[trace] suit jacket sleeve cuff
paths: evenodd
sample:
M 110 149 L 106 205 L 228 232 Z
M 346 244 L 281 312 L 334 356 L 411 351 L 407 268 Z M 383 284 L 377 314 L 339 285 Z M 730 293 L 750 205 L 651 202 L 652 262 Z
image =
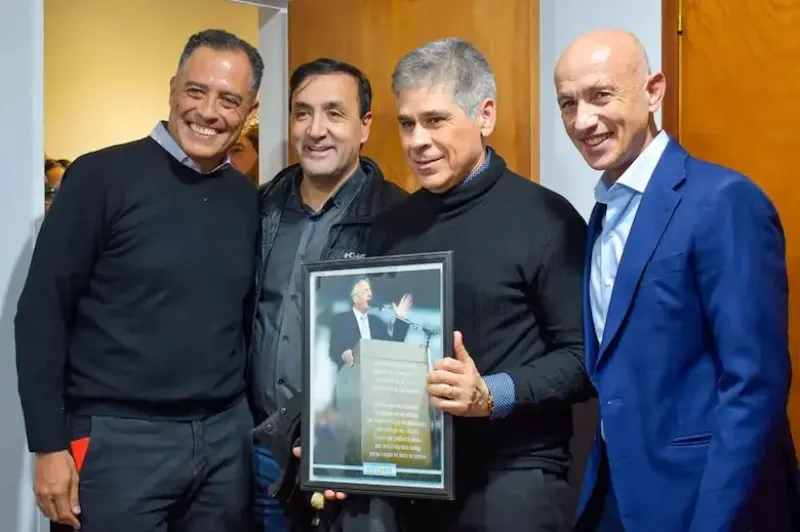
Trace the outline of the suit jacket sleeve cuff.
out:
M 500 419 L 509 415 L 513 410 L 515 402 L 515 389 L 514 382 L 508 373 L 498 373 L 483 377 L 488 389 L 492 396 L 494 403 L 490 419 Z

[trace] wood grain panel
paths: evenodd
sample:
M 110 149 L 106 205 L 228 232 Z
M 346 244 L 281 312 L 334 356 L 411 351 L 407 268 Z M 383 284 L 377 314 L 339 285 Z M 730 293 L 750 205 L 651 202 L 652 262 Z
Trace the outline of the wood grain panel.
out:
M 379 163 L 387 177 L 412 192 L 419 187 L 408 169 L 400 147 L 394 97 L 390 89 L 392 72 L 397 61 L 410 50 L 432 40 L 448 37 L 460 37 L 471 41 L 485 54 L 493 69 L 498 85 L 498 124 L 490 141 L 513 170 L 527 177 L 538 179 L 538 77 L 539 67 L 538 44 L 538 1 L 530 0 L 328 0 L 292 0 L 289 5 L 289 71 L 302 63 L 320 57 L 332 57 L 354 64 L 368 75 L 373 88 L 373 124 L 370 138 L 364 148 L 364 154 L 373 158 Z
M 795 376 L 800 375 L 800 186 L 796 162 L 800 141 L 800 106 L 798 99 L 800 88 L 800 3 L 796 0 L 682 0 L 683 26 L 680 47 L 681 85 L 680 132 L 682 144 L 695 155 L 735 169 L 749 176 L 763 188 L 775 204 L 780 214 L 787 240 L 787 260 L 790 283 L 790 345 Z M 795 377 L 790 397 L 789 412 L 796 444 L 800 451 L 800 385 Z M 670 23 L 665 20 L 665 31 Z M 675 58 L 664 58 L 666 63 Z

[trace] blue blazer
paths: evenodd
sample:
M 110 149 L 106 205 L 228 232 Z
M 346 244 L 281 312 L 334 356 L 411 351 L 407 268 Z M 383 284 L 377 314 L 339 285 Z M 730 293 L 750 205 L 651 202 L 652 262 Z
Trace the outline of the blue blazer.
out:
M 788 346 L 788 295 L 784 236 L 776 210 L 763 192 L 748 178 L 731 170 L 693 158 L 671 139 L 644 193 L 620 263 L 611 298 L 602 341 L 598 346 L 589 305 L 589 278 L 592 248 L 601 229 L 602 209 L 596 205 L 589 223 L 583 295 L 585 362 L 597 392 L 612 480 L 625 530 L 656 532 L 692 532 L 794 530 L 788 522 L 791 505 L 799 508 L 797 464 L 786 414 L 791 367 Z M 594 488 L 598 468 L 600 432 L 599 422 L 586 469 L 578 510 L 580 516 Z

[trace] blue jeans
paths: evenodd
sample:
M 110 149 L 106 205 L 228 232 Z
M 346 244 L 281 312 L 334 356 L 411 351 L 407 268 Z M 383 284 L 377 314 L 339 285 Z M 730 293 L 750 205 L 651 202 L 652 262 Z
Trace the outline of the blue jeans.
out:
M 266 532 L 287 532 L 287 525 L 282 506 L 279 501 L 269 494 L 269 486 L 280 478 L 281 471 L 278 464 L 267 446 L 255 444 L 253 448 L 253 462 L 255 473 L 255 482 L 256 486 L 255 497 L 255 520 L 259 530 Z

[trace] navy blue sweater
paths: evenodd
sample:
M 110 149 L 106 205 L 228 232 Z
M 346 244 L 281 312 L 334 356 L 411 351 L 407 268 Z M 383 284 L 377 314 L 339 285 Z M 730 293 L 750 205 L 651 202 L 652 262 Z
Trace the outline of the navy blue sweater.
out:
M 80 157 L 66 172 L 59 194 L 41 228 L 15 320 L 19 387 L 30 451 L 45 452 L 66 449 L 70 440 L 65 414 L 120 415 L 150 419 L 189 419 L 216 413 L 242 397 L 245 387 L 246 355 L 244 325 L 246 300 L 254 278 L 256 239 L 258 228 L 257 191 L 242 175 L 229 167 L 202 175 L 179 163 L 150 137 Z

